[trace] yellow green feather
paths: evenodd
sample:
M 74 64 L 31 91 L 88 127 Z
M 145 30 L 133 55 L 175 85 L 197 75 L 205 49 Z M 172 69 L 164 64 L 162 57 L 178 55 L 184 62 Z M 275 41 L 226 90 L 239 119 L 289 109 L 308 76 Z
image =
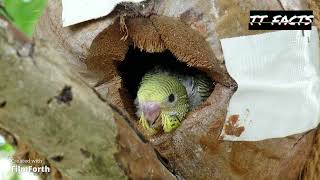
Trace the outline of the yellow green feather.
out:
M 181 123 L 189 109 L 188 97 L 186 89 L 183 85 L 178 78 L 169 75 L 164 73 L 149 73 L 144 76 L 142 80 L 138 91 L 137 98 L 139 103 L 148 102 L 159 102 L 161 110 L 160 115 L 163 128 L 164 132 L 170 132 L 177 128 Z M 140 124 L 147 132 L 151 134 L 155 134 L 158 130 L 150 127 L 146 119 L 145 118 L 143 113 L 141 113 L 140 118 Z M 177 99 L 175 103 L 171 104 L 167 102 L 168 96 L 172 93 L 177 94 Z

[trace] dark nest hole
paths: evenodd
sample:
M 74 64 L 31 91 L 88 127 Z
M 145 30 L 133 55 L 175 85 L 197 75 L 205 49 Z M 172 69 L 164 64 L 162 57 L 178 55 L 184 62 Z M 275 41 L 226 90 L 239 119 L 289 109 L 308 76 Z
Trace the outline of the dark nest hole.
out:
M 207 77 L 211 82 L 213 86 L 213 81 L 206 74 L 206 73 L 193 67 L 188 66 L 186 63 L 180 61 L 168 50 L 158 53 L 150 53 L 134 47 L 129 45 L 129 49 L 126 55 L 124 60 L 116 63 L 117 69 L 122 81 L 121 84 L 122 93 L 121 94 L 121 99 L 127 103 L 124 103 L 126 109 L 130 111 L 128 112 L 134 116 L 136 109 L 134 105 L 134 100 L 136 97 L 140 82 L 143 76 L 149 71 L 156 67 L 160 67 L 164 69 L 172 72 L 176 72 L 188 75 L 192 75 L 201 74 Z
M 157 66 L 162 66 L 166 69 L 188 74 L 201 74 L 206 75 L 207 79 L 212 80 L 227 87 L 231 87 L 234 83 L 226 71 L 216 58 L 209 43 L 197 32 L 184 23 L 174 18 L 153 15 L 149 17 L 139 17 L 126 19 L 124 23 L 119 19 L 95 37 L 90 47 L 88 56 L 85 62 L 89 70 L 96 72 L 99 79 L 97 86 L 104 84 L 108 87 L 107 98 L 111 104 L 120 108 L 127 115 L 136 120 L 134 101 L 140 82 L 145 73 Z M 127 33 L 122 32 L 121 29 L 126 29 Z M 200 107 L 196 110 L 201 110 Z M 215 93 L 214 90 L 211 94 Z

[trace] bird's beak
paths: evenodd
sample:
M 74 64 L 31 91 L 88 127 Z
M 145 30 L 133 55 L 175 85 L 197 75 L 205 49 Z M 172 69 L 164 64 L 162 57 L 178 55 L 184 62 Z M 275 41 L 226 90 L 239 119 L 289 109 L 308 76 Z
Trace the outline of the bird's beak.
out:
M 150 126 L 153 126 L 155 123 L 160 114 L 160 105 L 158 103 L 152 102 L 145 102 L 143 105 L 142 109 L 145 117 L 147 120 Z

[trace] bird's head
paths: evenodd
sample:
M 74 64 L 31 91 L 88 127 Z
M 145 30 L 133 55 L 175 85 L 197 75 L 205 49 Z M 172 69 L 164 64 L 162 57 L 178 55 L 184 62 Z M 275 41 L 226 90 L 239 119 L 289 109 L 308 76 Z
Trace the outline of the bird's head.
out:
M 157 74 L 149 74 L 145 75 L 140 85 L 137 95 L 136 104 L 137 102 L 138 113 L 137 113 L 140 118 L 140 122 L 144 128 L 153 134 L 159 131 L 162 126 L 165 132 L 170 132 L 179 126 L 188 111 L 189 106 L 188 103 L 188 97 L 186 89 L 180 81 L 175 77 L 168 75 L 159 73 Z

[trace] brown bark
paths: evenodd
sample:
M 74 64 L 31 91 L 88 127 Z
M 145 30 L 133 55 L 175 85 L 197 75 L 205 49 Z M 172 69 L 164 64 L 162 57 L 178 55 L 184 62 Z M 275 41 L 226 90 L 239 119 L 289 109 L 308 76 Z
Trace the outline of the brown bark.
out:
M 72 69 L 65 56 L 59 53 L 46 42 L 35 41 L 35 48 L 28 39 L 21 38 L 19 33 L 4 21 L 0 19 L 0 127 L 0 133 L 6 136 L 8 141 L 17 147 L 16 159 L 42 159 L 44 163 L 31 165 L 35 166 L 46 165 L 51 166 L 51 173 L 42 174 L 42 178 L 59 179 L 127 179 L 124 171 L 119 167 L 119 163 L 132 171 L 131 176 L 137 179 L 163 178 L 170 179 L 174 177 L 160 162 L 153 148 L 143 142 L 131 128 L 126 119 L 116 108 L 112 108 Z

